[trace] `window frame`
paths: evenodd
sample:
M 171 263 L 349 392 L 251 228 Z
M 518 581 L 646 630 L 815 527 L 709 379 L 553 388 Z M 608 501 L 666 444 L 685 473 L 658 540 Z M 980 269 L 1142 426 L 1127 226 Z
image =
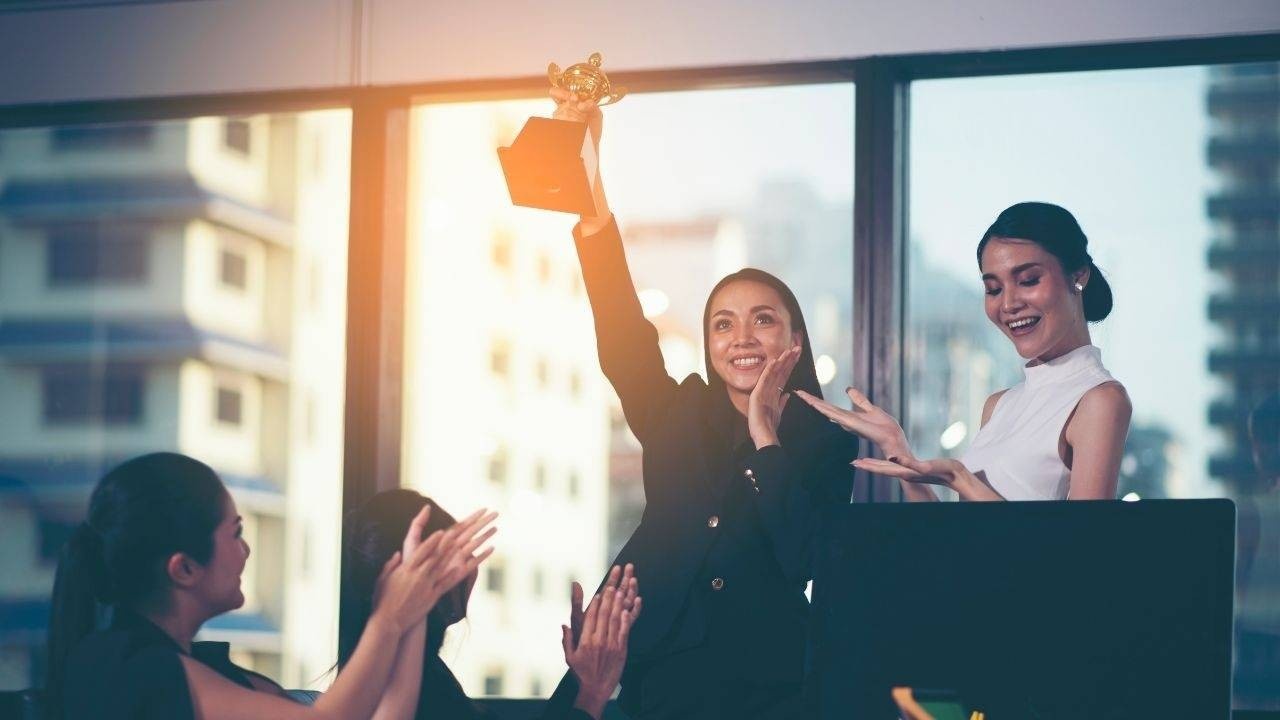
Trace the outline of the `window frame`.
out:
M 404 262 L 407 239 L 408 165 L 410 109 L 417 104 L 544 97 L 545 76 L 531 75 L 517 78 L 385 86 L 14 105 L 0 106 L 0 129 L 153 121 L 344 108 L 352 112 L 345 377 L 342 500 L 344 514 L 381 490 L 400 487 L 403 362 Z M 1280 33 L 953 53 L 929 53 L 762 66 L 735 66 L 619 73 L 633 93 L 847 82 L 855 89 L 853 248 L 853 378 L 875 402 L 896 413 L 903 407 L 903 356 L 906 261 L 909 88 L 913 80 L 1094 70 L 1114 70 L 1193 65 L 1280 61 Z M 898 489 L 860 477 L 855 485 L 854 501 L 896 501 Z

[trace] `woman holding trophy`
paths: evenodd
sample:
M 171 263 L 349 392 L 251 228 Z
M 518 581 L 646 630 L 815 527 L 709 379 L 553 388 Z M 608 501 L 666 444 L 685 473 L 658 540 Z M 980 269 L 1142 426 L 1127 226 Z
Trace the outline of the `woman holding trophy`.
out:
M 767 718 L 799 716 L 808 606 L 805 594 L 818 507 L 822 502 L 848 502 L 858 441 L 804 403 L 789 398 L 795 389 L 821 396 L 804 320 L 793 292 L 773 275 L 749 267 L 721 279 L 711 291 L 703 313 L 705 380 L 693 373 L 680 382 L 666 374 L 655 327 L 644 318 L 626 261 L 623 244 L 596 167 L 592 189 L 594 213 L 583 213 L 573 232 L 595 323 L 601 368 L 619 396 L 628 424 L 642 446 L 646 506 L 641 523 L 614 562 L 633 564 L 646 583 L 645 610 L 633 629 L 627 670 L 622 679 L 621 705 L 633 718 Z M 603 119 L 596 102 L 559 87 L 550 91 L 557 104 L 554 119 L 587 123 L 591 149 L 598 149 Z

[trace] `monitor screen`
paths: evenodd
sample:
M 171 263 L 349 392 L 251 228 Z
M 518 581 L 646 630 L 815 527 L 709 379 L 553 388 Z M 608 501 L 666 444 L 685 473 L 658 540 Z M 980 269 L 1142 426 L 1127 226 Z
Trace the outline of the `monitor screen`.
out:
M 822 718 L 896 718 L 890 687 L 948 688 L 988 719 L 1188 717 L 1208 719 L 1229 717 L 1235 509 L 1229 500 L 1190 501 L 930 503 L 869 504 L 834 507 L 824 516 L 815 568 L 809 690 Z

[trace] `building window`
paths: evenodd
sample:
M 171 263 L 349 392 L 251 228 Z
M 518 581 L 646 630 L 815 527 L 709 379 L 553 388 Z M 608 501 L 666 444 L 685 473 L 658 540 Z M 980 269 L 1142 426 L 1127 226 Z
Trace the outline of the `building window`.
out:
M 223 285 L 243 291 L 247 288 L 247 258 L 243 253 L 237 250 L 225 247 L 220 251 L 219 276 L 220 280 Z
M 545 285 L 551 282 L 553 271 L 552 262 L 548 253 L 544 251 L 538 254 L 538 275 L 540 282 Z
M 501 341 L 495 341 L 490 351 L 490 367 L 492 372 L 496 375 L 504 377 L 508 374 L 510 362 L 510 350 L 506 343 Z
M 147 148 L 152 142 L 155 132 L 155 125 L 145 123 L 125 123 L 123 124 L 65 126 L 51 129 L 51 149 L 56 152 L 96 151 L 109 150 L 137 150 Z
M 508 471 L 508 462 L 506 454 L 504 450 L 498 449 L 490 458 L 488 466 L 488 479 L 493 483 L 501 485 L 505 484 Z
M 220 423 L 238 426 L 242 423 L 243 392 L 239 389 L 220 386 L 216 390 L 216 419 Z
M 580 490 L 580 479 L 577 471 L 570 471 L 567 484 L 567 490 L 569 497 L 575 499 L 578 497 Z
M 40 560 L 47 562 L 56 562 L 60 554 L 62 548 L 80 523 L 55 518 L 41 517 L 38 522 Z
M 530 693 L 531 697 L 540 698 L 543 694 L 543 688 L 544 688 L 542 680 L 538 677 L 534 677 L 531 681 L 530 686 Z
M 491 259 L 494 266 L 504 270 L 510 270 L 512 263 L 512 239 L 510 233 L 504 230 L 497 230 L 493 233 L 491 253 Z
M 46 272 L 49 286 L 60 287 L 99 284 L 131 284 L 145 281 L 148 274 L 149 241 L 141 232 L 90 224 L 59 225 L 48 232 Z
M 543 598 L 545 595 L 545 574 L 542 568 L 538 567 L 533 569 L 532 578 L 532 591 L 535 598 Z
M 251 126 L 249 120 L 242 118 L 228 118 L 224 121 L 223 136 L 223 143 L 225 147 L 242 155 L 248 156 L 251 151 Z
M 98 367 L 84 364 L 79 365 L 47 367 L 42 372 L 43 416 L 45 424 L 88 423 L 117 424 L 133 424 L 142 420 L 144 380 L 143 369 L 125 366 Z
M 550 372 L 548 362 L 544 359 L 538 359 L 536 366 L 536 377 L 539 387 L 546 390 L 550 384 Z
M 502 563 L 496 560 L 492 560 L 485 565 L 485 587 L 487 591 L 500 595 L 505 592 L 505 569 Z
M 504 680 L 504 674 L 501 668 L 491 670 L 485 674 L 483 683 L 485 696 L 501 696 L 503 692 Z
M 539 461 L 534 467 L 534 488 L 539 491 L 543 491 L 546 489 L 547 481 L 547 471 L 545 465 Z

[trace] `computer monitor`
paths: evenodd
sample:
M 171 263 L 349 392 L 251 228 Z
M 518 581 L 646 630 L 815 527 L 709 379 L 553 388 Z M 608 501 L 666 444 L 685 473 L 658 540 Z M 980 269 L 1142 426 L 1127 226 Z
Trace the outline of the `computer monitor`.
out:
M 867 504 L 833 507 L 824 517 L 815 569 L 808 694 L 820 718 L 897 718 L 889 691 L 895 686 L 952 690 L 989 720 L 1136 718 L 1228 718 L 1230 713 L 1235 507 L 1227 500 L 1145 501 L 1131 502 L 1031 502 Z

